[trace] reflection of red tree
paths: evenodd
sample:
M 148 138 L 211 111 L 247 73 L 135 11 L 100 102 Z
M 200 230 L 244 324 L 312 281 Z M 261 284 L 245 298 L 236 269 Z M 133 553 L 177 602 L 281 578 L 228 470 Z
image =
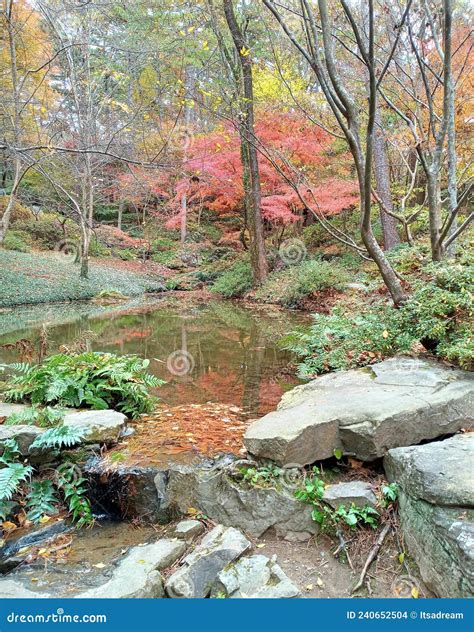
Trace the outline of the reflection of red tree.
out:
M 119 335 L 115 337 L 109 338 L 106 335 L 101 338 L 105 344 L 116 345 L 123 345 L 124 343 L 139 339 L 145 339 L 149 338 L 152 334 L 152 328 L 142 329 L 131 329 L 125 328 L 121 329 Z
M 280 384 L 271 380 L 265 380 L 260 384 L 259 395 L 259 411 L 262 415 L 275 409 L 283 394 L 284 390 Z
M 238 403 L 241 401 L 243 393 L 243 385 L 240 376 L 233 372 L 227 371 L 223 373 L 210 369 L 200 376 L 196 381 L 196 386 L 202 391 L 208 394 L 210 400 L 221 402 L 228 404 Z

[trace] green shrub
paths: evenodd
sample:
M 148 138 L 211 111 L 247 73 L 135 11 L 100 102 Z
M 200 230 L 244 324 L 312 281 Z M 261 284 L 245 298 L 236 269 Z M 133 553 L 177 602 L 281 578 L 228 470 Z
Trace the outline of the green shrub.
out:
M 30 244 L 30 240 L 28 234 L 23 231 L 15 230 L 9 230 L 6 234 L 3 243 L 3 247 L 8 250 L 12 250 L 25 253 L 31 251 Z
M 109 248 L 97 239 L 93 239 L 90 244 L 89 255 L 92 257 L 106 257 L 111 256 L 111 249 Z
M 134 251 L 130 249 L 122 249 L 117 251 L 117 254 L 119 258 L 125 261 L 132 261 L 137 259 L 137 253 Z
M 176 249 L 179 247 L 176 241 L 169 237 L 164 236 L 160 236 L 152 241 L 151 246 L 151 250 L 152 254 L 165 251 L 171 249 Z
M 336 263 L 319 260 L 308 260 L 297 266 L 291 266 L 281 271 L 271 273 L 262 287 L 257 290 L 256 297 L 265 302 L 278 303 L 287 307 L 296 307 L 303 298 L 326 288 L 342 288 L 350 279 L 348 272 Z
M 449 266 L 436 264 L 428 267 L 432 277 L 431 281 L 421 280 L 415 281 L 413 291 L 405 304 L 399 310 L 381 301 L 372 305 L 340 306 L 334 309 L 330 315 L 314 315 L 311 329 L 293 332 L 284 342 L 284 346 L 296 352 L 303 360 L 300 369 L 301 376 L 306 377 L 331 371 L 367 365 L 375 361 L 397 353 L 410 351 L 415 343 L 420 343 L 440 357 L 458 363 L 461 367 L 469 369 L 473 367 L 474 349 L 472 331 L 474 275 L 472 267 L 459 265 Z
M 25 401 L 34 404 L 57 405 L 69 407 L 87 407 L 98 410 L 112 408 L 134 417 L 152 410 L 155 402 L 149 394 L 149 388 L 160 386 L 163 382 L 146 371 L 149 362 L 133 356 L 116 356 L 112 354 L 89 352 L 83 354 L 68 356 L 62 354 L 51 356 L 39 365 L 26 364 L 13 366 L 17 373 L 10 380 L 5 396 L 8 401 Z
M 36 217 L 32 217 L 21 222 L 21 229 L 28 233 L 36 244 L 40 247 L 46 249 L 54 249 L 60 240 L 64 238 L 63 230 L 57 215 L 53 213 L 42 213 Z M 68 223 L 67 239 L 77 240 L 79 237 L 79 231 L 76 225 Z
M 184 267 L 184 264 L 178 258 L 179 251 L 176 247 L 174 250 L 167 250 L 155 252 L 151 257 L 153 261 L 162 265 L 168 266 L 170 264 L 174 264 Z
M 219 276 L 211 288 L 212 292 L 220 294 L 226 298 L 241 297 L 252 289 L 253 279 L 250 262 L 244 260 L 240 260 L 235 263 Z

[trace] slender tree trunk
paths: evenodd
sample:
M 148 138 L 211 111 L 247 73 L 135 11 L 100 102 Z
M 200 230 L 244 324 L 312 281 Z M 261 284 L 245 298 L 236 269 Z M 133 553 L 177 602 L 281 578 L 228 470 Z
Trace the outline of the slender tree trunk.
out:
M 186 162 L 187 158 L 187 141 L 191 132 L 191 128 L 193 115 L 193 111 L 188 102 L 188 94 L 192 92 L 194 87 L 194 72 L 192 66 L 187 66 L 185 69 L 185 76 L 184 85 L 185 93 L 184 97 L 185 101 L 184 108 L 184 122 L 183 145 L 183 162 Z M 187 193 L 184 191 L 181 198 L 181 212 L 180 241 L 181 245 L 184 245 L 187 237 L 187 224 L 188 206 Z
M 4 4 L 4 9 L 7 25 L 8 43 L 10 58 L 11 93 L 13 105 L 13 113 L 12 117 L 13 127 L 13 136 L 15 144 L 19 144 L 20 130 L 20 101 L 18 75 L 15 33 L 16 29 L 14 24 L 13 7 L 14 3 L 13 0 L 6 0 Z M 21 173 L 21 161 L 16 157 L 14 165 L 13 183 L 8 202 L 0 222 L 0 244 L 3 243 L 6 233 L 9 227 L 11 215 L 16 199 L 16 194 L 22 178 L 24 174 Z
M 117 224 L 117 228 L 120 230 L 122 230 L 122 223 L 123 215 L 124 201 L 122 200 L 120 200 L 118 210 Z
M 443 247 L 440 241 L 440 237 L 442 224 L 441 209 L 441 195 L 439 177 L 439 169 L 430 169 L 426 172 L 427 180 L 427 197 L 429 213 L 430 233 L 430 238 L 433 261 L 441 261 L 443 254 Z
M 455 86 L 452 74 L 452 55 L 451 50 L 452 42 L 450 41 L 448 46 L 445 45 L 445 68 L 449 71 L 445 73 L 446 106 L 447 126 L 447 157 L 448 169 L 447 178 L 448 200 L 448 213 L 452 214 L 457 212 L 458 199 L 457 192 L 457 173 L 456 132 L 455 93 Z M 446 37 L 451 40 L 451 31 L 452 11 L 451 0 L 445 0 L 444 5 L 445 17 L 445 26 L 447 30 Z M 458 227 L 457 218 L 456 216 L 451 225 L 448 236 L 453 235 Z M 454 257 L 455 251 L 455 240 L 446 248 L 449 255 Z
M 252 66 L 252 59 L 243 34 L 238 24 L 234 13 L 233 0 L 224 0 L 224 10 L 227 22 L 234 44 L 241 68 L 243 83 L 242 115 L 239 129 L 245 157 L 243 166 L 245 171 L 247 164 L 248 172 L 248 198 L 247 219 L 250 236 L 250 249 L 254 286 L 260 285 L 265 279 L 268 273 L 268 266 L 265 253 L 264 230 L 261 212 L 261 196 L 260 175 L 258 161 L 258 154 L 255 144 L 254 122 L 255 124 Z M 247 179 L 244 175 L 244 187 Z
M 390 177 L 389 166 L 384 135 L 381 120 L 380 111 L 378 106 L 375 113 L 375 124 L 373 148 L 374 152 L 374 170 L 376 185 L 376 190 L 378 195 L 382 201 L 385 208 L 393 213 L 393 201 L 390 186 Z M 381 204 L 380 209 L 380 216 L 385 250 L 389 250 L 400 243 L 397 227 L 397 219 L 387 214 Z
M 13 186 L 5 209 L 2 217 L 0 221 L 0 246 L 3 242 L 6 234 L 9 227 L 11 215 L 16 201 L 16 192 L 22 177 L 21 170 L 21 164 L 19 160 L 15 160 L 15 161 Z

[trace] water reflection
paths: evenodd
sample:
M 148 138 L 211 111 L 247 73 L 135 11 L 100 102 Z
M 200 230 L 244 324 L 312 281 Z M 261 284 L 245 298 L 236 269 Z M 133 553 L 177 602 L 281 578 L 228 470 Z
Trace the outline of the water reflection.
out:
M 252 415 L 259 415 L 274 409 L 283 392 L 296 383 L 291 354 L 278 348 L 277 342 L 281 336 L 307 320 L 306 316 L 273 308 L 214 300 L 196 301 L 163 298 L 159 302 L 110 308 L 97 314 L 97 308 L 89 305 L 92 313 L 88 312 L 85 306 L 75 316 L 70 310 L 64 315 L 67 322 L 61 320 L 61 307 L 48 306 L 48 333 L 50 353 L 56 352 L 61 345 L 67 346 L 85 331 L 92 331 L 94 336 L 88 344 L 91 349 L 122 354 L 136 354 L 150 359 L 150 370 L 168 383 L 159 390 L 160 397 L 169 405 L 206 402 L 211 401 L 237 405 Z M 3 335 L 0 329 L 0 344 L 25 338 L 35 341 L 38 336 L 38 328 L 45 321 L 35 316 L 28 325 Z M 18 359 L 12 351 L 0 350 L 0 361 L 10 362 Z

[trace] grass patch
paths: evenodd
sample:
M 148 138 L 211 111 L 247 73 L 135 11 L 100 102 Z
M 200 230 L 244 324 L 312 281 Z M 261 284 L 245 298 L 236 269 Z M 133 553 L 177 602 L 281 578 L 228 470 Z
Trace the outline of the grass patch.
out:
M 79 266 L 54 254 L 22 253 L 0 249 L 0 308 L 16 305 L 91 299 L 103 291 L 111 288 L 127 296 L 135 296 L 147 292 L 160 291 L 164 288 L 160 279 L 134 273 L 117 270 L 91 263 L 89 279 L 79 278 Z

